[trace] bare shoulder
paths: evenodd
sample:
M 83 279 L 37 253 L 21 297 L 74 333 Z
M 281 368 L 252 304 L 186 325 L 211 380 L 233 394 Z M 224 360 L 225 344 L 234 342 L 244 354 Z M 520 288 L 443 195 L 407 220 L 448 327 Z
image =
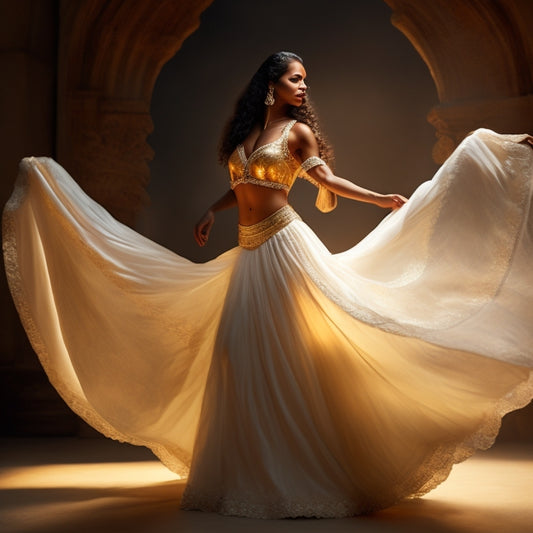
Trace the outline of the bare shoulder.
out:
M 291 130 L 289 140 L 291 145 L 294 147 L 295 151 L 303 148 L 307 148 L 316 146 L 317 142 L 314 134 L 310 127 L 306 123 L 298 122 L 294 124 Z
M 314 136 L 313 132 L 310 127 L 306 124 L 298 121 L 294 125 L 291 130 L 298 138 L 314 138 Z

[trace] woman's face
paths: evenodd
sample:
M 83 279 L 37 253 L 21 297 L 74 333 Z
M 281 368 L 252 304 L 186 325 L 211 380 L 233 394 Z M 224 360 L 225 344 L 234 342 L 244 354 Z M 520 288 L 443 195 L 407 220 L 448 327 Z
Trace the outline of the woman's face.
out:
M 287 70 L 275 84 L 274 82 L 274 98 L 281 103 L 286 103 L 290 105 L 298 107 L 305 103 L 305 99 L 307 87 L 305 83 L 306 73 L 305 69 L 302 64 L 297 61 L 292 61 L 288 66 Z

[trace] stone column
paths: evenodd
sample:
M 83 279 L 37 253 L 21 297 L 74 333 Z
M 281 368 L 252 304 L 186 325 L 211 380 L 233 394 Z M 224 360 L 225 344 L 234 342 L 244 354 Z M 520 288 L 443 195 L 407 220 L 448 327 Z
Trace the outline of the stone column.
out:
M 132 224 L 138 210 L 147 199 L 145 187 L 149 179 L 148 162 L 154 153 L 145 140 L 151 130 L 150 103 L 153 86 L 162 66 L 180 47 L 183 42 L 199 25 L 199 16 L 212 0 L 0 0 L 0 61 L 4 82 L 0 88 L 0 110 L 6 133 L 0 144 L 0 198 L 3 206 L 12 192 L 18 161 L 25 156 L 51 155 L 67 168 L 89 194 L 123 222 Z M 78 418 L 68 408 L 50 385 L 22 329 L 3 274 L 0 278 L 1 314 L 0 335 L 0 435 L 60 435 L 77 433 L 79 426 Z
M 533 133 L 533 21 L 533 2 L 528 0 L 433 0 L 426 2 L 418 0 L 385 0 L 393 10 L 392 23 L 406 35 L 428 66 L 438 91 L 439 103 L 429 111 L 428 120 L 436 129 L 437 142 L 433 150 L 433 159 L 441 164 L 469 132 L 480 127 L 486 127 L 502 133 Z M 533 435 L 533 403 L 529 406 L 506 416 L 499 440 L 532 439 Z
M 442 163 L 467 133 L 479 127 L 487 127 L 502 133 L 512 133 L 533 132 L 533 7 L 533 2 L 526 0 L 436 0 L 427 3 L 415 0 L 385 0 L 393 10 L 392 23 L 406 35 L 426 63 L 435 82 L 440 102 L 428 113 L 428 121 L 435 126 L 438 140 L 432 153 L 436 162 Z
M 57 2 L 53 0 L 1 0 L 0 5 L 0 66 L 2 73 L 2 83 L 0 87 L 0 114 L 4 133 L 0 145 L 0 204 L 4 205 L 11 194 L 20 158 L 32 155 L 43 155 L 55 157 L 55 122 L 56 104 Z M 26 435 L 67 434 L 77 431 L 77 419 L 50 385 L 33 351 L 22 327 L 8 289 L 5 276 L 2 272 L 0 281 L 0 435 Z
M 132 226 L 136 215 L 148 199 L 145 190 L 149 177 L 148 162 L 154 153 L 146 141 L 151 129 L 150 104 L 153 86 L 163 64 L 176 53 L 184 41 L 199 26 L 199 16 L 212 0 L 136 0 L 132 2 L 120 0 L 86 0 L 74 2 L 62 0 L 60 6 L 60 21 L 58 95 L 58 158 L 89 195 L 106 208 L 118 219 Z

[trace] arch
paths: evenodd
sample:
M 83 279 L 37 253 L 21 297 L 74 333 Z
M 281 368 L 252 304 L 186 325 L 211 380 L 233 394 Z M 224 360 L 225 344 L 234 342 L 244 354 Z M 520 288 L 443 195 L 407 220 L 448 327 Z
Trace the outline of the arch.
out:
M 162 67 L 179 49 L 184 41 L 199 26 L 199 16 L 213 0 L 170 0 L 125 2 L 121 0 L 85 0 L 81 2 L 62 2 L 60 6 L 59 54 L 58 61 L 58 91 L 57 158 L 77 179 L 86 192 L 104 206 L 117 218 L 126 224 L 133 224 L 136 214 L 148 200 L 145 187 L 149 180 L 148 162 L 154 154 L 146 139 L 153 127 L 150 115 L 150 102 L 154 83 Z
M 19 157 L 33 153 L 53 154 L 54 149 L 53 114 L 54 92 L 57 105 L 57 158 L 77 178 L 88 193 L 123 222 L 131 224 L 147 198 L 145 187 L 149 179 L 148 163 L 153 154 L 146 140 L 152 129 L 150 102 L 154 83 L 164 63 L 178 51 L 186 38 L 198 27 L 200 15 L 214 0 L 135 0 L 89 0 L 50 2 L 27 1 L 11 4 L 4 21 L 3 66 L 12 88 L 1 97 L 10 123 L 12 139 L 3 146 L 5 177 L 4 195 L 7 199 L 13 169 Z M 533 3 L 529 0 L 433 0 L 429 2 L 414 0 L 384 0 L 393 10 L 392 22 L 410 41 L 426 63 L 437 88 L 439 100 L 427 117 L 436 128 L 438 139 L 434 152 L 436 161 L 442 161 L 468 131 L 482 125 L 501 131 L 533 131 L 532 69 L 533 65 Z M 57 431 L 42 400 L 44 391 L 51 388 L 43 378 L 35 382 L 31 368 L 37 368 L 37 360 L 21 340 L 25 336 L 17 327 L 16 313 L 4 284 L 1 290 L 5 316 L 3 328 L 4 340 L 1 355 L 4 369 L 0 375 L 10 390 L 32 390 L 36 398 L 19 407 L 18 423 L 33 433 L 40 416 L 49 431 Z M 53 82 L 56 68 L 54 47 L 56 24 L 59 19 L 59 31 L 57 92 Z M 518 433 L 531 435 L 531 416 L 522 415 Z
M 59 160 L 76 176 L 85 190 L 123 222 L 133 224 L 136 214 L 148 200 L 145 187 L 149 180 L 148 162 L 154 155 L 146 140 L 153 127 L 149 111 L 153 86 L 163 64 L 178 51 L 184 40 L 198 27 L 201 14 L 213 0 L 172 0 L 124 2 L 120 0 L 85 0 L 81 2 L 61 2 L 60 7 L 57 156 Z M 528 30 L 533 22 L 533 4 L 528 0 L 470 0 L 436 0 L 422 4 L 416 0 L 384 0 L 393 10 L 392 23 L 406 35 L 427 65 L 437 88 L 439 101 L 429 112 L 428 120 L 435 127 L 438 140 L 434 147 L 433 156 L 436 162 L 443 162 L 469 131 L 482 126 L 504 132 L 533 131 L 533 36 Z
M 533 132 L 533 37 L 529 29 L 533 22 L 533 4 L 527 0 L 500 0 L 488 2 L 484 0 L 436 0 L 422 4 L 416 0 L 384 0 L 393 10 L 392 23 L 405 34 L 428 66 L 438 92 L 439 102 L 428 114 L 428 120 L 436 128 L 438 141 L 433 150 L 433 156 L 436 162 L 442 163 L 467 133 L 479 127 L 488 127 L 502 133 Z

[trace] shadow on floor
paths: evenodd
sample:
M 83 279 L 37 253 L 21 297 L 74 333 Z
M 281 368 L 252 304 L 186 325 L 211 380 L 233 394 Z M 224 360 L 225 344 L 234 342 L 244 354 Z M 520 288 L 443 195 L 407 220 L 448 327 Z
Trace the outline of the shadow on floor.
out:
M 179 500 L 186 482 L 174 480 L 155 482 L 152 474 L 143 480 L 150 467 L 163 480 L 169 473 L 156 461 L 147 461 L 146 450 L 125 448 L 112 442 L 39 442 L 25 441 L 22 447 L 10 442 L 2 447 L 2 468 L 0 472 L 0 531 L 7 533 L 228 533 L 248 532 L 261 533 L 514 533 L 531 533 L 533 529 L 533 499 L 523 487 L 533 489 L 533 453 L 531 449 L 497 450 L 492 454 L 458 465 L 459 470 L 443 486 L 422 499 L 407 501 L 373 515 L 343 519 L 295 519 L 266 521 L 222 516 L 210 513 L 179 511 Z M 131 481 L 118 476 L 113 464 L 129 472 Z M 489 491 L 480 480 L 480 471 L 493 481 Z M 68 469 L 68 477 L 63 476 L 61 468 Z M 518 467 L 515 456 L 522 461 Z M 27 457 L 33 448 L 36 453 Z M 102 463 L 104 456 L 110 462 Z M 83 458 L 92 460 L 84 464 Z

